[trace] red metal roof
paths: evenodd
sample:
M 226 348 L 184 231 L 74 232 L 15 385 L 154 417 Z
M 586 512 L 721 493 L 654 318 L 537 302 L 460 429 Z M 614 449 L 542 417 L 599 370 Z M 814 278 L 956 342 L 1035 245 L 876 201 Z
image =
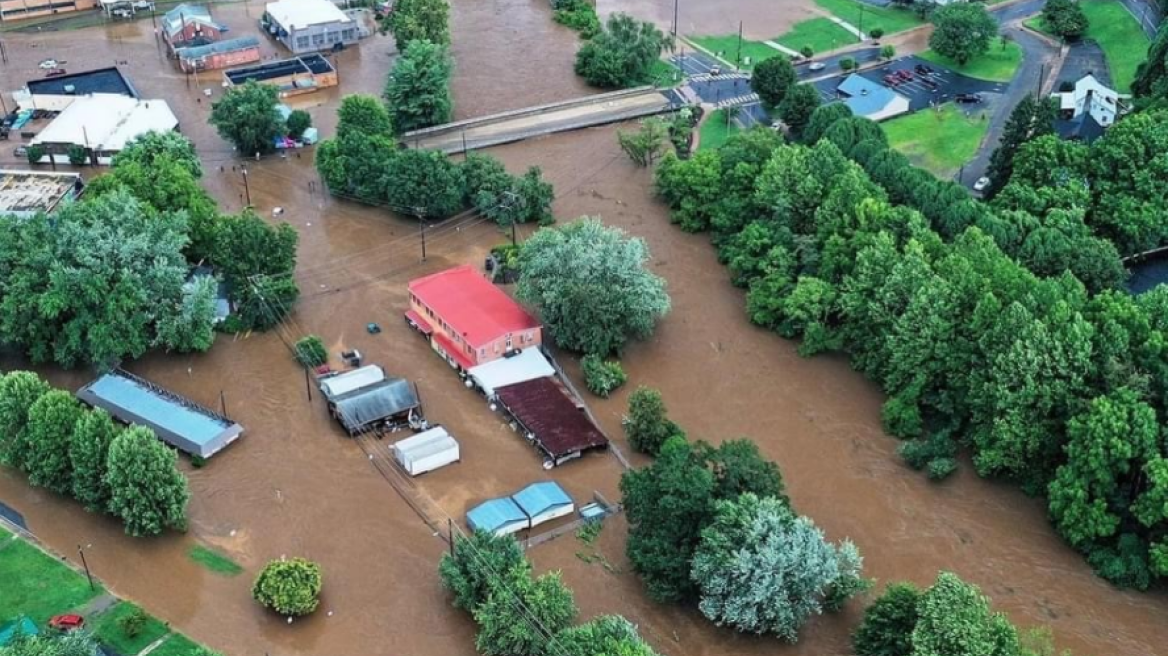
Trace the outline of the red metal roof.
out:
M 557 458 L 588 449 L 607 446 L 608 441 L 602 433 L 549 376 L 499 388 L 496 392 L 498 400 L 525 426 L 535 434 L 537 443 L 552 457 Z
M 411 281 L 408 286 L 409 291 L 441 318 L 471 346 L 477 348 L 484 346 L 509 333 L 518 333 L 539 327 L 539 323 L 521 306 L 469 265 L 463 265 Z
M 459 346 L 440 333 L 433 333 L 431 339 L 439 345 L 447 355 L 455 359 L 458 364 L 464 369 L 471 369 L 475 364 Z

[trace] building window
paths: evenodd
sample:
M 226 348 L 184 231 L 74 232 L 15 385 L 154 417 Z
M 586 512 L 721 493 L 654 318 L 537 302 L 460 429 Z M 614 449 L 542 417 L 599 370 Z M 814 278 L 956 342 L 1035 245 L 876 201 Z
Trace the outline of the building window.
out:
M 351 27 L 350 29 L 346 29 L 342 31 L 342 39 L 345 41 L 350 41 L 354 39 L 354 31 Z
M 312 45 L 317 46 L 321 45 L 325 42 L 324 34 L 318 34 L 312 34 Z
M 307 48 L 309 45 L 309 38 L 306 36 L 300 36 L 296 38 L 296 49 Z

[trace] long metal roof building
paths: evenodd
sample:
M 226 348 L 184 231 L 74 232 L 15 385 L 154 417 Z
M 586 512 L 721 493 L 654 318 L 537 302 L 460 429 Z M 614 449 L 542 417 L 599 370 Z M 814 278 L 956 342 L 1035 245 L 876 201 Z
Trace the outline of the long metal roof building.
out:
M 82 401 L 94 407 L 102 408 L 124 423 L 148 426 L 162 440 L 184 452 L 205 458 L 210 457 L 242 435 L 244 429 L 241 425 L 222 415 L 123 370 L 118 369 L 100 377 L 79 390 L 76 395 Z

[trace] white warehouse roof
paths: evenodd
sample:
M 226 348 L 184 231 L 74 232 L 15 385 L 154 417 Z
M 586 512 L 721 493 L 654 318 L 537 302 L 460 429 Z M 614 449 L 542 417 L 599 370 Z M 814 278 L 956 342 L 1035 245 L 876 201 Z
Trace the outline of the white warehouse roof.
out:
M 329 0 L 280 0 L 266 4 L 265 10 L 272 19 L 286 29 L 303 28 L 313 25 L 337 22 L 349 22 L 353 21 L 345 13 Z
M 342 395 L 385 381 L 387 377 L 383 369 L 377 365 L 367 365 L 362 367 L 323 379 L 320 383 L 320 388 L 328 399 L 332 400 Z
M 555 371 L 536 346 L 522 350 L 517 356 L 500 358 L 469 369 L 468 374 L 489 398 L 493 396 L 495 389 L 535 379 L 554 375 Z
M 168 132 L 178 127 L 178 120 L 164 100 L 143 100 L 115 94 L 95 94 L 77 98 L 30 142 L 35 145 L 43 143 L 60 144 L 74 144 L 105 151 L 119 151 L 131 140 L 149 131 Z

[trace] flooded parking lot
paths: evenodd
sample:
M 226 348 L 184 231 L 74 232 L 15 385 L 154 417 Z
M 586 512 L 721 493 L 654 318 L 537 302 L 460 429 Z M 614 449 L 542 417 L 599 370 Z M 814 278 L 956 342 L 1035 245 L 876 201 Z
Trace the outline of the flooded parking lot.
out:
M 555 478 L 580 502 L 596 491 L 614 499 L 621 466 L 609 454 L 594 454 L 546 474 L 534 452 L 502 423 L 401 320 L 408 279 L 457 264 L 476 263 L 505 236 L 487 222 L 473 220 L 433 230 L 428 239 L 428 258 L 421 262 L 416 224 L 378 209 L 335 201 L 308 186 L 316 176 L 308 154 L 249 163 L 252 200 L 265 216 L 278 205 L 301 236 L 298 270 L 303 300 L 281 331 L 242 337 L 221 336 L 210 353 L 194 356 L 151 355 L 129 369 L 213 408 L 222 393 L 229 413 L 248 433 L 204 468 L 191 470 L 191 531 L 148 541 L 126 538 L 116 524 L 0 471 L 0 498 L 25 514 L 32 531 L 63 554 L 86 542 L 90 564 L 101 579 L 197 639 L 229 654 L 399 654 L 473 655 L 473 623 L 450 606 L 435 573 L 444 546 L 327 415 L 319 395 L 308 401 L 304 378 L 283 342 L 307 333 L 321 334 L 332 353 L 355 347 L 390 373 L 417 381 L 428 418 L 447 427 L 462 444 L 462 462 L 418 479 L 418 488 L 455 520 L 481 499 L 513 491 L 532 480 Z M 623 359 L 631 384 L 608 401 L 589 399 L 607 433 L 617 440 L 628 391 L 641 383 L 662 389 L 673 417 L 693 435 L 714 441 L 747 435 L 781 466 L 795 507 L 815 518 L 833 539 L 848 535 L 865 551 L 867 572 L 882 582 L 905 579 L 926 584 L 944 567 L 979 585 L 1020 625 L 1051 624 L 1059 644 L 1082 654 L 1153 654 L 1168 640 L 1166 596 L 1116 591 L 1100 579 L 1049 529 L 1043 505 L 1008 487 L 977 479 L 968 468 L 940 486 L 903 466 L 878 421 L 882 395 L 838 358 L 801 359 L 793 345 L 746 322 L 741 292 L 732 288 L 704 237 L 684 234 L 668 223 L 664 206 L 651 197 L 651 174 L 632 165 L 618 149 L 613 126 L 512 144 L 492 151 L 516 171 L 537 163 L 557 188 L 556 215 L 566 220 L 589 213 L 649 241 L 655 270 L 668 281 L 674 308 L 650 342 L 634 345 Z M 552 24 L 544 0 L 455 0 L 452 14 L 458 71 L 453 85 L 459 118 L 589 93 L 570 72 L 576 35 Z M 602 532 L 598 550 L 609 566 L 579 558 L 580 545 L 570 534 L 530 552 L 540 569 L 563 569 L 585 617 L 604 612 L 626 614 L 664 655 L 845 654 L 861 608 L 815 619 L 797 646 L 735 635 L 711 626 L 694 611 L 654 604 L 644 596 L 623 555 L 624 519 L 616 516 Z M 209 105 L 200 92 L 216 79 L 188 80 L 164 61 L 148 21 L 91 30 L 6 37 L 10 63 L 0 70 L 5 90 L 37 75 L 37 61 L 55 56 L 74 71 L 119 62 L 145 97 L 166 97 L 205 160 L 205 183 L 227 211 L 241 207 L 243 188 L 231 150 L 206 124 Z M 326 581 L 321 613 L 291 625 L 262 611 L 250 598 L 250 579 L 265 561 L 287 554 L 321 561 Z M 351 92 L 378 93 L 393 56 L 392 38 L 376 36 L 337 56 L 341 87 L 299 99 L 328 137 L 338 97 Z M 687 6 L 684 20 L 737 21 L 726 7 L 756 10 L 769 35 L 782 20 L 799 20 L 801 4 L 749 2 Z M 245 566 L 245 575 L 227 579 L 202 570 L 185 556 L 195 542 L 215 546 Z M 251 30 L 260 3 L 217 7 L 215 16 L 240 32 Z M 93 374 L 44 370 L 56 385 L 77 388 Z M 630 11 L 656 16 L 673 5 L 660 0 L 628 3 Z M 381 335 L 365 332 L 370 321 L 381 323 Z M 262 41 L 266 56 L 279 54 L 270 41 Z M 1 161 L 15 164 L 9 148 Z

